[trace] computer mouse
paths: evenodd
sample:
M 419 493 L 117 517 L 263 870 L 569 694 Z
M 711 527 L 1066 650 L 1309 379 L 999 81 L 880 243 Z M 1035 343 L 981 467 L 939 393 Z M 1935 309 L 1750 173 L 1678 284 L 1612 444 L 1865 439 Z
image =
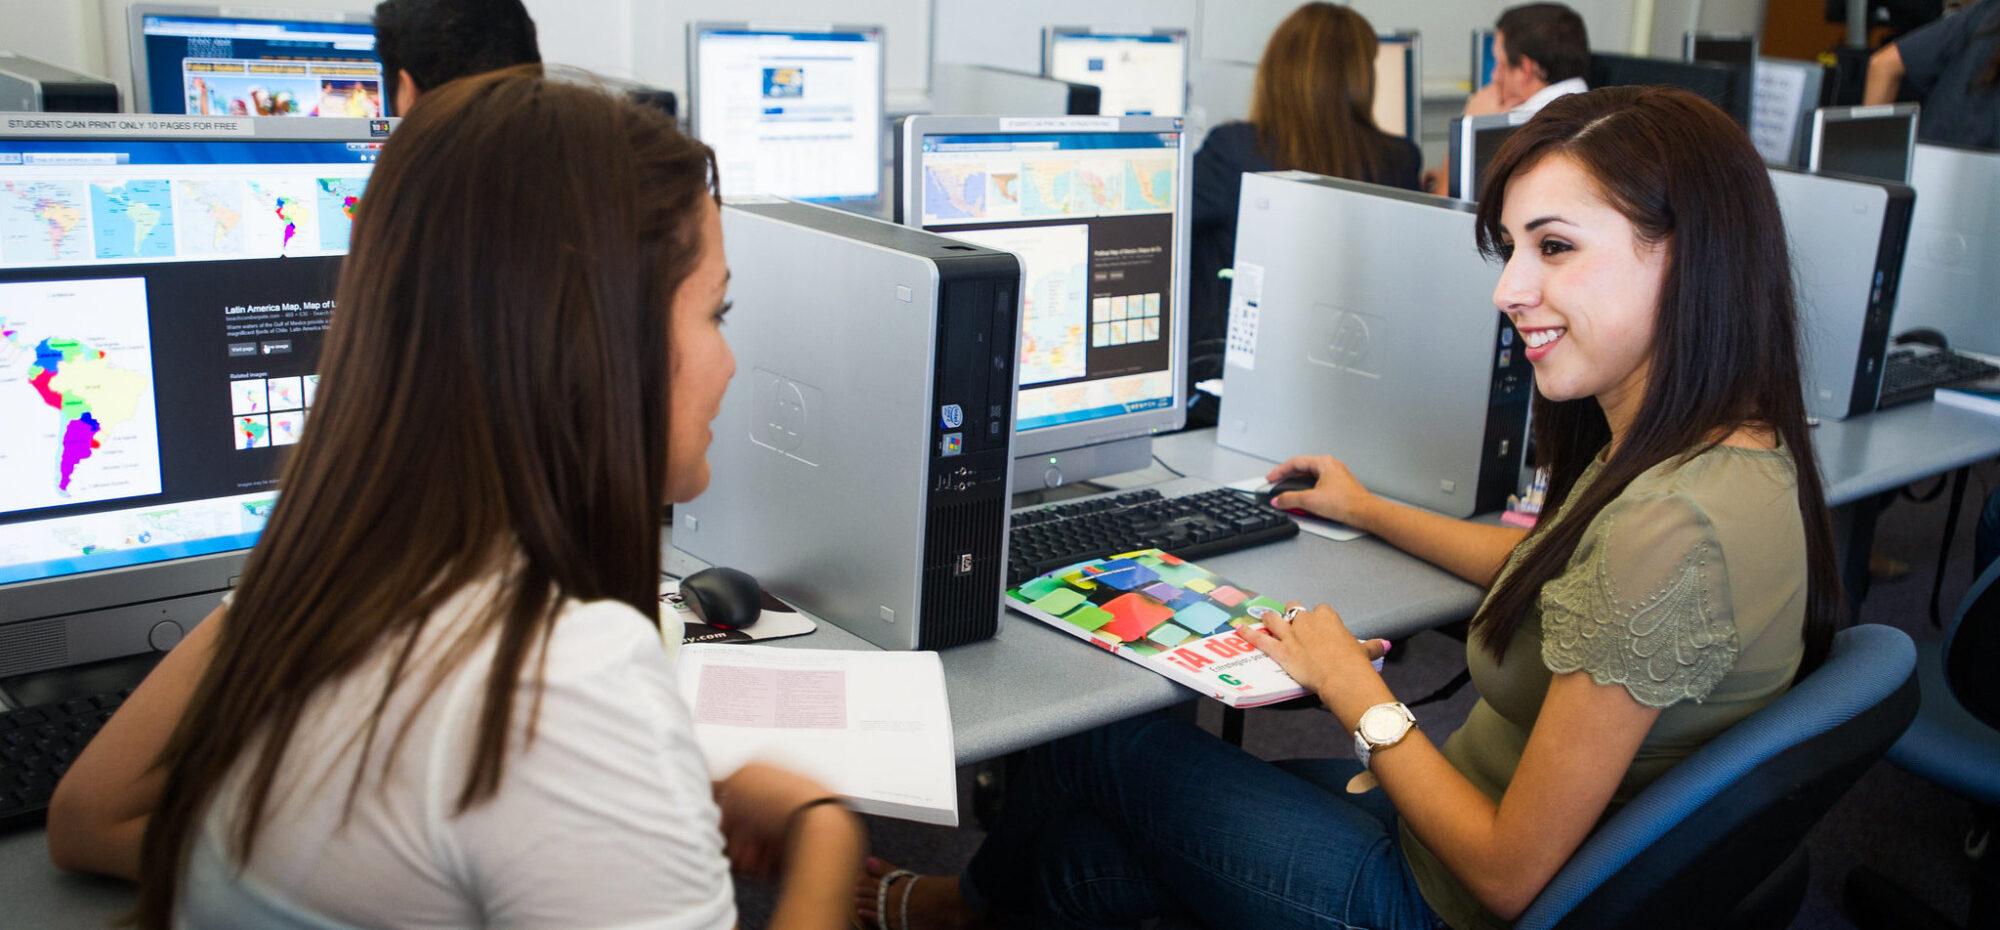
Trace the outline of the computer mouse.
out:
M 1297 491 L 1308 491 L 1316 487 L 1316 479 L 1310 476 L 1294 475 L 1281 480 L 1266 490 L 1258 492 L 1259 503 L 1267 506 L 1271 506 L 1271 501 L 1276 495 Z M 1290 512 L 1303 514 L 1304 511 L 1294 508 Z
M 682 580 L 679 588 L 684 602 L 704 624 L 722 629 L 742 629 L 754 625 L 762 611 L 763 593 L 758 582 L 746 572 L 726 567 L 712 567 L 689 575 Z
M 1917 327 L 1896 335 L 1893 340 L 1896 345 L 1920 344 L 1927 345 L 1940 350 L 1948 348 L 1946 337 L 1938 330 L 1925 327 Z

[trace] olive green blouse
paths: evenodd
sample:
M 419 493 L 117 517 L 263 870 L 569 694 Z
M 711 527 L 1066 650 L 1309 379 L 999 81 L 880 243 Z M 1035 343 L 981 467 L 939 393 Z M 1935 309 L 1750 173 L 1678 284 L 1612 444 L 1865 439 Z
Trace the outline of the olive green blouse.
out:
M 1467 649 L 1469 671 L 1481 697 L 1464 725 L 1447 739 L 1441 751 L 1456 768 L 1496 802 L 1509 786 L 1554 673 L 1587 671 L 1599 685 L 1622 685 L 1639 703 L 1662 710 L 1612 798 L 1606 817 L 1706 741 L 1773 700 L 1788 687 L 1802 658 L 1802 630 L 1807 600 L 1807 564 L 1794 461 L 1788 452 L 1718 446 L 1687 459 L 1676 458 L 1644 472 L 1594 518 L 1563 573 L 1546 584 L 1500 662 L 1474 641 Z M 1486 910 L 1405 825 L 1399 827 L 1402 846 L 1425 900 L 1455 930 L 1507 927 L 1507 922 Z M 1603 462 L 1594 460 L 1577 482 L 1578 492 L 1600 474 Z M 1539 536 L 1512 552 L 1500 575 L 1505 577 Z

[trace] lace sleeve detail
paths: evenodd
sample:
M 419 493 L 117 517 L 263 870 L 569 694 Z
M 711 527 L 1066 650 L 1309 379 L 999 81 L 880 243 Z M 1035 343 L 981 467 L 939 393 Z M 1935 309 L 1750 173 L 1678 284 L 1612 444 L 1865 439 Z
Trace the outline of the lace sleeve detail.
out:
M 1676 496 L 1609 506 L 1589 531 L 1566 572 L 1545 585 L 1540 596 L 1544 664 L 1555 673 L 1587 671 L 1598 684 L 1620 684 L 1640 703 L 1660 710 L 1686 699 L 1702 702 L 1732 668 L 1740 649 L 1721 548 L 1704 513 L 1687 497 Z

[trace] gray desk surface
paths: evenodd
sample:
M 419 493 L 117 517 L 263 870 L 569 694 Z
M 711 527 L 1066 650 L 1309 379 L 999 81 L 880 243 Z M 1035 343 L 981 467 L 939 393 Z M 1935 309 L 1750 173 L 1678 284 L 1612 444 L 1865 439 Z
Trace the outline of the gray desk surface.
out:
M 1031 620 L 1008 613 L 995 639 L 942 652 L 960 763 L 983 759 L 1186 699 L 1191 691 Z M 1206 567 L 1274 596 L 1336 606 L 1358 635 L 1393 637 L 1471 615 L 1480 591 L 1371 538 L 1337 543 L 1304 533 L 1295 540 L 1201 560 Z M 2000 418 L 1926 402 L 1819 427 L 1815 434 L 1832 504 L 1843 504 L 2000 454 Z M 43 832 L 27 831 L 0 837 L 0 926 L 104 928 L 131 905 L 131 888 L 121 882 L 59 873 L 47 862 Z M 1212 431 L 1195 431 L 1157 439 L 1154 450 L 1165 465 L 1192 476 L 1223 484 L 1260 474 L 1270 463 L 1215 446 Z M 818 633 L 787 642 L 799 648 L 873 648 L 836 627 L 824 624 Z M 1112 482 L 1126 487 L 1172 477 L 1158 467 Z M 1168 494 L 1194 483 L 1171 480 L 1160 488 Z
M 1845 421 L 1825 421 L 1813 432 L 1827 487 L 1828 503 L 1837 506 L 2000 455 L 2000 418 L 1941 403 L 1927 401 L 1893 408 Z

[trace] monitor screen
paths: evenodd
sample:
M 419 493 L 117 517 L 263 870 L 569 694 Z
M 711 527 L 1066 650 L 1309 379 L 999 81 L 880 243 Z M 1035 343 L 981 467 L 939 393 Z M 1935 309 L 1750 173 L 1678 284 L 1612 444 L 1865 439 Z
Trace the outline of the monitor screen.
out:
M 1845 174 L 1903 183 L 1909 183 L 1917 114 L 1913 105 L 1889 107 L 1827 108 L 1818 112 L 1809 166 L 1812 171 Z
M 1748 127 L 1751 117 L 1752 74 L 1749 70 L 1717 63 L 1660 59 L 1610 53 L 1594 52 L 1591 56 L 1588 83 L 1592 88 L 1629 85 L 1669 85 L 1689 90 L 1708 99 L 1731 116 L 1739 125 Z
M 715 150 L 724 196 L 773 195 L 820 202 L 875 200 L 881 196 L 884 89 L 883 33 L 879 27 L 834 27 L 829 31 L 773 31 L 717 24 L 690 24 L 690 113 L 696 136 Z
M 1448 180 L 1448 194 L 1452 197 L 1467 200 L 1478 200 L 1485 179 L 1487 168 L 1503 143 L 1529 118 L 1529 113 L 1506 113 L 1454 118 L 1451 125 L 1451 175 Z
M 1173 131 L 1119 131 L 1144 118 L 1057 120 L 983 120 L 994 128 L 1027 123 L 1014 131 L 939 131 L 914 118 L 904 182 L 912 191 L 905 223 L 988 247 L 1014 252 L 1023 263 L 1015 454 L 1043 452 L 1035 433 L 1152 411 L 1175 412 L 1185 326 L 1182 320 L 1185 217 L 1184 128 L 1178 119 L 1146 120 Z M 1121 438 L 1099 429 L 1093 438 Z
M 1684 44 L 1685 58 L 1690 61 L 1709 62 L 1744 69 L 1754 69 L 1758 59 L 1758 44 L 1755 36 L 1741 35 L 1709 35 L 1691 32 L 1685 35 Z
M 379 117 L 390 113 L 393 94 L 374 52 L 375 35 L 369 22 L 274 18 L 268 13 L 249 16 L 151 13 L 135 7 L 133 80 L 135 106 L 146 113 L 226 116 L 302 116 Z
M 253 545 L 271 508 L 282 461 L 310 416 L 318 383 L 317 361 L 353 216 L 381 143 L 377 141 L 266 141 L 247 130 L 240 138 L 135 136 L 125 139 L 64 139 L 0 133 L 0 436 L 0 593 L 9 585 L 245 549 Z
M 1491 30 L 1475 30 L 1472 35 L 1471 72 L 1471 88 L 1476 91 L 1492 83 L 1497 62 L 1494 49 L 1495 33 Z
M 1420 94 L 1417 84 L 1419 78 L 1418 39 L 1413 35 L 1379 36 L 1373 113 L 1378 129 L 1392 136 L 1413 136 L 1421 129 L 1417 111 Z
M 1179 30 L 1161 30 L 1143 34 L 1096 32 L 1078 27 L 1052 27 L 1046 32 L 1044 73 L 1057 79 L 1096 86 L 1101 90 L 1098 112 L 1104 115 L 1146 115 L 1179 116 L 1185 112 L 1188 62 L 1186 32 Z

